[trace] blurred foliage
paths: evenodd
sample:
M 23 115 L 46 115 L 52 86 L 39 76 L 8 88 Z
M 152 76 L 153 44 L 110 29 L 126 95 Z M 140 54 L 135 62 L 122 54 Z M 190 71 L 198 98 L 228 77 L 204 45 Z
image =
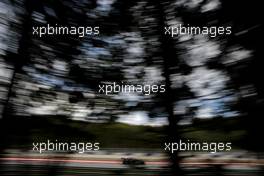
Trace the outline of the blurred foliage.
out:
M 26 119 L 19 117 L 11 120 L 5 120 L 2 127 L 0 128 L 5 129 L 7 142 L 1 144 L 9 145 L 10 148 L 19 150 L 24 149 L 26 150 L 31 147 L 32 142 L 44 142 L 48 140 L 53 141 L 57 140 L 67 142 L 81 142 L 85 141 L 94 142 L 100 142 L 100 145 L 104 148 L 136 148 L 153 150 L 162 148 L 161 144 L 164 142 L 166 126 L 161 127 L 141 126 L 129 125 L 120 123 L 106 124 L 101 124 L 82 122 L 67 120 L 63 117 L 59 117 L 55 118 L 51 116 L 40 116 Z M 245 124 L 242 124 L 239 118 L 234 119 L 228 119 L 216 120 L 214 119 L 204 120 L 197 122 L 193 125 L 185 125 L 180 127 L 179 131 L 183 139 L 189 139 L 190 141 L 225 142 L 232 142 L 234 149 L 241 149 L 248 146 L 244 142 L 246 133 L 245 128 Z M 17 135 L 16 131 L 24 131 L 18 135 Z M 11 123 L 15 125 L 12 126 L 8 125 Z
M 154 143 L 156 147 L 161 140 L 178 141 L 182 130 L 180 125 L 191 124 L 193 131 L 186 132 L 186 136 L 208 140 L 216 138 L 226 141 L 227 134 L 226 129 L 231 130 L 229 136 L 241 144 L 241 140 L 251 145 L 243 145 L 247 150 L 264 151 L 264 142 L 256 138 L 263 134 L 264 89 L 261 77 L 263 73 L 263 53 L 262 49 L 263 27 L 261 15 L 261 3 L 255 0 L 251 1 L 205 0 L 196 1 L 190 0 L 172 0 L 158 1 L 143 0 L 129 1 L 115 0 L 111 1 L 99 0 L 81 1 L 73 0 L 2 0 L 0 5 L 0 96 L 2 117 L 1 122 L 23 117 L 28 119 L 28 123 L 7 123 L 16 135 L 14 141 L 27 141 L 34 137 L 33 131 L 43 133 L 36 129 L 45 131 L 42 137 L 51 135 L 55 137 L 70 136 L 77 137 L 80 133 L 85 132 L 84 138 L 93 138 L 100 135 L 106 146 L 116 143 L 122 139 L 117 145 L 135 147 Z M 75 36 L 51 36 L 37 37 L 32 34 L 32 26 L 42 26 L 47 24 L 69 26 L 100 26 L 100 36 L 79 38 Z M 141 94 L 125 94 L 106 95 L 98 93 L 98 85 L 110 82 L 122 82 L 132 84 L 166 84 L 166 92 L 145 96 Z M 164 27 L 180 24 L 195 26 L 232 26 L 232 35 L 212 38 L 204 35 L 170 37 L 164 34 Z M 126 116 L 134 112 L 146 112 L 148 119 L 166 118 L 168 122 L 167 128 L 158 135 L 148 131 L 141 127 L 126 127 L 126 125 L 113 124 L 121 115 Z M 47 132 L 43 121 L 37 122 L 39 116 L 52 117 L 51 123 L 56 123 L 57 119 L 61 118 L 65 119 Z M 88 125 L 81 127 L 69 127 L 69 124 L 78 123 L 73 120 L 108 124 L 94 124 L 97 128 Z M 176 152 L 171 158 L 176 169 L 179 159 Z M 213 118 L 207 127 L 200 119 Z M 7 127 L 1 131 L 1 138 L 5 138 Z M 233 118 L 239 122 L 233 124 L 228 120 L 223 119 Z M 243 128 L 239 129 L 235 124 L 241 124 Z M 226 125 L 221 126 L 221 122 Z M 39 128 L 34 129 L 34 125 Z

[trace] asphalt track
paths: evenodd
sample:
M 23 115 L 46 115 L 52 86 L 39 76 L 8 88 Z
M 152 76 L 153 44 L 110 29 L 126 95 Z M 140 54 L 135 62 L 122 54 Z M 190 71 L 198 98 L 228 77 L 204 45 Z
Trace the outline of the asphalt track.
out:
M 145 166 L 126 166 L 122 164 L 121 160 L 98 160 L 78 159 L 64 158 L 66 159 L 56 158 L 45 158 L 23 157 L 2 157 L 0 160 L 0 175 L 59 175 L 63 176 L 94 175 L 138 175 L 136 176 L 145 175 L 169 175 L 167 165 L 170 164 L 166 161 L 152 161 L 146 162 Z M 230 168 L 220 171 L 226 173 L 223 175 L 228 175 L 253 176 L 261 174 L 264 163 L 262 162 L 239 162 L 235 163 L 217 162 L 208 161 L 208 162 L 195 161 L 182 162 L 181 164 L 189 174 L 186 175 L 211 175 L 216 172 L 220 172 L 216 166 L 227 166 Z

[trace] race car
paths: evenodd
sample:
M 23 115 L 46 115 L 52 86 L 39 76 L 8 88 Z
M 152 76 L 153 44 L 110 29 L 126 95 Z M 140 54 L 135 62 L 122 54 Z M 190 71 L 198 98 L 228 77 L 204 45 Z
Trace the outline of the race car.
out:
M 122 163 L 122 164 L 126 165 L 135 166 L 141 165 L 145 165 L 145 162 L 143 160 L 132 158 L 120 158 L 123 160 Z

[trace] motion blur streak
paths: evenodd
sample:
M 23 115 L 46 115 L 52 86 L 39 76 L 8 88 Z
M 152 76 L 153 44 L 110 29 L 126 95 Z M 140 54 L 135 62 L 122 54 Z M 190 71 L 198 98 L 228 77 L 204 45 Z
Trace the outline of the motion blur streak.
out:
M 63 162 L 68 163 L 66 162 L 73 163 L 81 163 L 94 164 L 98 163 L 105 164 L 121 164 L 123 163 L 119 161 L 103 160 L 79 160 L 65 159 L 67 160 L 60 159 L 56 159 L 38 158 L 0 158 L 0 160 L 9 161 L 28 161 L 47 162 Z M 248 166 L 264 166 L 264 161 L 258 162 L 249 162 L 251 163 L 243 162 L 220 162 L 192 162 L 188 161 L 190 162 L 182 162 L 179 164 L 188 165 L 234 165 L 232 166 L 236 165 L 243 166 L 243 165 Z M 170 162 L 163 161 L 159 161 L 161 162 L 155 161 L 157 162 L 146 162 L 147 165 L 168 165 L 169 163 Z

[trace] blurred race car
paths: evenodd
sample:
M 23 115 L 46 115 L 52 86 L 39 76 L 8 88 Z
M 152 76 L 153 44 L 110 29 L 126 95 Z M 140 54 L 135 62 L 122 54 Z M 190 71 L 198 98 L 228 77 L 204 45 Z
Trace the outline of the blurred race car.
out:
M 132 158 L 120 158 L 123 160 L 122 163 L 122 164 L 127 165 L 136 166 L 141 165 L 145 165 L 145 162 L 143 160 Z

